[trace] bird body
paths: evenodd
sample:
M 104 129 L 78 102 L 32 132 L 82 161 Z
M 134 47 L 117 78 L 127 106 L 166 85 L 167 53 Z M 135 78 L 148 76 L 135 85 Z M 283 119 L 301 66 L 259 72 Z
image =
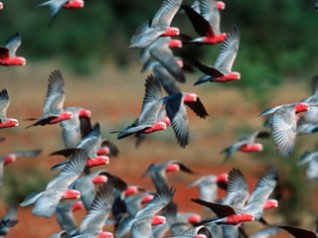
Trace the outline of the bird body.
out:
M 152 19 L 143 23 L 139 26 L 134 34 L 131 39 L 130 48 L 144 48 L 151 44 L 156 39 L 161 36 L 173 36 L 179 34 L 179 28 L 169 27 L 175 15 L 179 9 L 182 2 L 182 0 L 162 0 L 161 6 Z
M 21 44 L 21 36 L 17 33 L 16 33 L 6 42 L 4 46 L 0 46 L 0 65 L 5 66 L 23 66 L 26 64 L 26 60 L 25 58 L 20 56 L 16 56 L 16 51 L 17 51 Z M 1 3 L 0 6 L 1 8 Z
M 10 101 L 7 89 L 2 89 L 4 90 L 0 91 L 0 129 L 12 127 L 15 127 L 19 125 L 19 121 L 17 119 L 13 118 L 7 118 L 6 114 L 7 112 L 7 110 L 10 104 Z

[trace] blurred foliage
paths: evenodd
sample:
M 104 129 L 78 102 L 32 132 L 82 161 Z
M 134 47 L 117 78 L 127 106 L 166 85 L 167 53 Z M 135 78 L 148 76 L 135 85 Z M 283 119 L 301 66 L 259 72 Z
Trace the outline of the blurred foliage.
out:
M 8 204 L 13 202 L 20 203 L 24 200 L 26 196 L 34 192 L 38 193 L 44 190 L 48 182 L 47 174 L 39 168 L 32 167 L 34 168 L 27 168 L 23 169 L 18 172 L 11 168 L 6 168 L 3 189 L 3 200 Z
M 0 39 L 2 43 L 15 32 L 20 32 L 23 38 L 23 46 L 19 51 L 20 55 L 24 55 L 30 60 L 45 60 L 54 58 L 60 60 L 71 67 L 77 73 L 89 73 L 97 70 L 109 60 L 113 61 L 120 66 L 126 66 L 138 59 L 137 51 L 128 50 L 129 40 L 138 25 L 152 17 L 160 5 L 161 0 L 147 1 L 129 0 L 96 0 L 92 1 L 86 0 L 84 9 L 74 10 L 61 10 L 52 27 L 48 28 L 49 18 L 49 7 L 36 7 L 41 1 L 4 1 L 5 8 L 0 15 L 0 21 L 3 27 L 0 33 Z M 257 95 L 272 86 L 279 84 L 284 78 L 308 78 L 315 73 L 315 68 L 317 61 L 315 56 L 318 52 L 318 46 L 314 39 L 318 38 L 318 32 L 314 31 L 318 16 L 314 9 L 313 1 L 291 0 L 260 0 L 250 1 L 233 0 L 225 1 L 226 9 L 222 13 L 222 31 L 228 31 L 233 24 L 238 25 L 241 33 L 241 45 L 234 69 L 241 72 L 242 79 L 239 87 L 250 89 Z M 214 64 L 214 56 L 220 47 L 203 46 L 194 51 L 186 50 L 188 54 L 194 54 L 201 59 L 210 64 Z M 195 35 L 190 23 L 184 14 L 178 14 L 173 24 L 179 26 L 183 32 Z M 265 95 L 260 98 L 261 103 L 267 99 Z M 192 3 L 185 0 L 184 3 Z

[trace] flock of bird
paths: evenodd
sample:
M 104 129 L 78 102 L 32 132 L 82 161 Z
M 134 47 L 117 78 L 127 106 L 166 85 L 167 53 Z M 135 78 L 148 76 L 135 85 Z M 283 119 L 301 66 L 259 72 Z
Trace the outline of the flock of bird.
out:
M 33 122 L 26 128 L 58 124 L 62 129 L 62 138 L 65 148 L 50 154 L 64 156 L 66 160 L 55 165 L 50 170 L 59 172 L 40 193 L 31 193 L 20 203 L 21 207 L 32 206 L 32 215 L 50 218 L 55 215 L 61 230 L 49 237 L 105 238 L 129 236 L 135 238 L 168 237 L 182 238 L 239 237 L 270 237 L 282 229 L 288 232 L 295 237 L 318 237 L 318 233 L 286 225 L 271 225 L 262 217 L 266 211 L 278 207 L 279 201 L 273 197 L 278 183 L 278 171 L 274 168 L 268 169 L 260 179 L 251 194 L 244 174 L 240 170 L 234 168 L 227 173 L 204 176 L 191 183 L 190 187 L 198 186 L 200 197 L 191 200 L 211 213 L 203 218 L 197 213 L 184 213 L 179 211 L 174 199 L 176 189 L 169 184 L 166 173 L 180 171 L 189 174 L 195 173 L 181 161 L 173 160 L 151 164 L 143 176 L 151 177 L 155 191 L 147 190 L 142 187 L 130 185 L 115 174 L 95 167 L 109 164 L 112 157 L 116 157 L 119 151 L 115 144 L 104 138 L 101 133 L 101 124 L 91 124 L 92 111 L 79 106 L 64 107 L 65 96 L 63 75 L 59 70 L 55 70 L 49 75 L 47 92 L 41 115 L 27 119 Z M 182 84 L 186 82 L 186 67 L 199 70 L 203 74 L 193 85 L 197 86 L 208 82 L 215 83 L 222 83 L 240 80 L 241 74 L 232 70 L 239 49 L 240 35 L 238 26 L 232 26 L 229 32 L 223 33 L 220 28 L 221 13 L 226 7 L 225 2 L 213 0 L 195 0 L 192 5 L 182 4 L 183 0 L 162 0 L 161 5 L 151 20 L 146 21 L 139 26 L 132 37 L 130 47 L 140 50 L 140 60 L 142 72 L 151 71 L 145 82 L 145 92 L 140 113 L 132 124 L 123 129 L 113 130 L 119 140 L 132 135 L 136 136 L 136 144 L 139 145 L 148 134 L 172 128 L 178 143 L 182 147 L 188 146 L 190 126 L 187 111 L 189 107 L 202 120 L 209 115 L 197 94 L 181 91 Z M 263 128 L 243 137 L 222 151 L 225 155 L 225 161 L 229 160 L 236 151 L 248 152 L 262 152 L 263 145 L 255 141 L 260 138 L 273 138 L 278 152 L 282 157 L 291 156 L 297 135 L 311 134 L 318 131 L 318 75 L 312 78 L 314 94 L 304 99 L 264 110 L 258 116 L 268 116 Z M 174 55 L 173 48 L 180 48 L 188 45 L 207 46 L 221 43 L 220 52 L 212 66 L 204 64 L 198 60 L 178 57 Z M 21 44 L 21 36 L 16 32 L 0 49 L 0 66 L 22 66 L 26 64 L 26 58 L 15 55 Z M 0 129 L 19 126 L 18 119 L 6 117 L 10 102 L 8 90 L 4 89 L 0 92 Z M 85 3 L 81 0 L 49 0 L 39 5 L 50 7 L 53 20 L 61 8 L 81 8 Z M 0 179 L 1 187 L 4 167 L 20 157 L 33 157 L 42 153 L 38 149 L 30 151 L 19 151 L 0 157 Z M 318 178 L 318 152 L 306 152 L 299 160 L 299 164 L 309 163 L 307 175 L 311 179 Z M 171 24 L 176 14 L 186 14 L 198 36 L 190 37 Z M 16 207 L 12 206 L 0 221 L 0 236 L 4 237 L 12 226 L 17 226 Z M 245 222 L 260 222 L 266 227 L 262 230 L 249 236 L 244 229 Z M 73 214 L 79 209 L 84 209 L 88 212 L 77 227 Z M 225 197 L 218 198 L 218 189 L 227 191 Z M 113 226 L 112 232 L 102 230 L 105 224 Z

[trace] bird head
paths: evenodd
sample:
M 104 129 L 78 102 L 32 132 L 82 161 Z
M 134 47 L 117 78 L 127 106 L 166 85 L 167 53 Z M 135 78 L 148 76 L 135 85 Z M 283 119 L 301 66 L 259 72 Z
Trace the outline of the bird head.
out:
M 98 184 L 102 184 L 106 182 L 107 182 L 108 178 L 106 175 L 98 175 L 92 178 L 92 182 L 97 185 Z

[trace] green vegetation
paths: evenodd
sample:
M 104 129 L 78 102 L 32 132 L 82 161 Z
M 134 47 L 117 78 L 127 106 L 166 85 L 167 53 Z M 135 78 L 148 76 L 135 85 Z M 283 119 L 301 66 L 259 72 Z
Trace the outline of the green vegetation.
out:
M 132 1 L 102 0 L 87 1 L 84 3 L 86 8 L 77 10 L 62 10 L 51 28 L 48 27 L 49 19 L 49 9 L 45 7 L 35 7 L 41 1 L 11 1 L 5 2 L 7 7 L 1 12 L 0 21 L 3 27 L 0 33 L 0 39 L 2 43 L 15 32 L 20 32 L 23 38 L 23 46 L 19 52 L 25 55 L 31 60 L 39 60 L 56 59 L 66 63 L 78 73 L 88 73 L 102 66 L 106 60 L 112 60 L 120 66 L 127 66 L 138 57 L 138 53 L 128 50 L 129 39 L 139 24 L 152 17 L 162 0 L 148 1 L 130 0 Z M 318 32 L 314 30 L 316 26 L 317 14 L 311 1 L 267 0 L 246 1 L 232 0 L 226 1 L 226 8 L 222 15 L 222 30 L 227 32 L 234 23 L 239 26 L 241 33 L 241 47 L 234 69 L 242 72 L 241 87 L 248 88 L 252 86 L 257 93 L 271 86 L 277 84 L 287 77 L 308 79 L 314 73 L 317 61 L 315 56 L 318 52 L 318 46 L 315 42 L 318 37 Z M 180 14 L 176 18 L 174 24 L 179 25 L 184 32 L 194 34 L 191 25 L 185 15 Z M 213 63 L 214 59 L 209 58 L 213 51 L 218 52 L 218 47 L 206 47 L 197 51 L 198 57 L 208 63 Z M 206 51 L 207 55 L 201 55 Z

